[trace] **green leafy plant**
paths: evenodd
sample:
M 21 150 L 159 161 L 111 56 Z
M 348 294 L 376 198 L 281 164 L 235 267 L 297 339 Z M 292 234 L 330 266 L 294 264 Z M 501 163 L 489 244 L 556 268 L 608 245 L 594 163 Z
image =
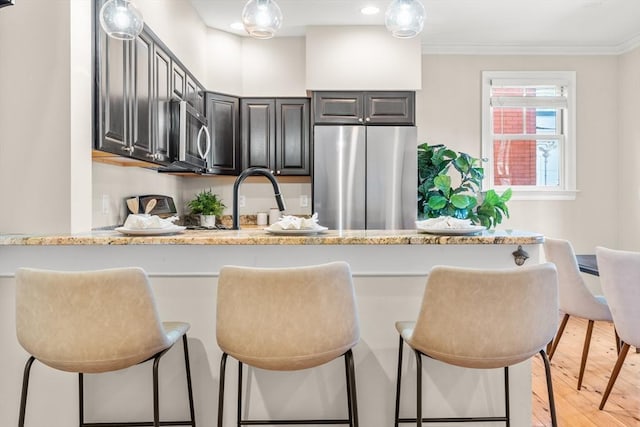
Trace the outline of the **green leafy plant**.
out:
M 197 194 L 195 198 L 189 201 L 187 205 L 193 214 L 210 215 L 214 215 L 218 217 L 222 214 L 225 207 L 220 198 L 210 190 L 204 190 Z
M 484 174 L 481 159 L 472 157 L 468 154 L 454 151 L 443 145 L 430 145 L 424 143 L 418 146 L 418 208 L 419 216 L 423 218 L 433 218 L 441 216 L 449 216 L 460 219 L 470 219 L 473 223 L 482 225 L 488 228 L 492 228 L 501 223 L 504 217 L 509 217 L 509 212 L 506 203 L 511 199 L 512 189 L 508 189 L 500 196 L 492 189 L 484 193 L 480 191 Z M 449 173 L 452 167 L 457 172 L 459 181 L 456 187 Z

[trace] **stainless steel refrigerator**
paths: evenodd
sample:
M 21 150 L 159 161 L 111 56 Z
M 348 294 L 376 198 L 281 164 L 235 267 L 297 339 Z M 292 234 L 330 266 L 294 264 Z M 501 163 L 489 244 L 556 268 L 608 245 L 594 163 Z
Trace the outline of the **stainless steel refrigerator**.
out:
M 417 216 L 417 130 L 414 126 L 342 126 L 314 126 L 313 211 L 318 213 L 319 223 L 332 229 L 414 229 Z

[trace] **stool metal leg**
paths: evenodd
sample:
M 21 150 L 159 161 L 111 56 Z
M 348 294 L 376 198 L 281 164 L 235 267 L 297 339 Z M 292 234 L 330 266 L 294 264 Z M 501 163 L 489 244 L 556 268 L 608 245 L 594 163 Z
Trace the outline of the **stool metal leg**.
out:
M 82 427 L 84 426 L 84 390 L 83 373 L 78 373 L 78 387 L 79 409 L 79 426 Z
M 557 421 L 555 405 L 551 375 L 550 364 L 547 355 L 544 350 L 540 350 L 540 354 L 543 360 L 545 367 L 545 371 L 547 386 L 550 412 L 552 427 L 557 427 Z
M 159 389 L 158 370 L 160 358 L 170 349 L 166 349 L 159 353 L 154 356 L 153 369 L 153 413 L 154 411 L 153 427 L 160 427 L 159 414 Z
M 27 397 L 30 372 L 32 365 L 35 360 L 34 356 L 30 356 L 25 365 L 23 376 L 23 382 L 21 396 L 21 401 L 19 417 L 19 427 L 24 427 L 25 416 Z
M 510 414 L 509 391 L 509 370 L 508 366 L 504 368 L 504 379 L 505 401 L 505 409 L 506 427 L 510 427 Z
M 359 426 L 357 402 L 357 395 L 355 373 L 355 369 L 352 350 L 350 348 L 345 354 L 345 360 L 347 363 L 348 368 L 347 371 L 347 381 L 348 385 L 347 396 L 349 404 L 349 422 L 350 426 L 357 427 Z
M 225 375 L 226 369 L 227 353 L 223 353 L 220 364 L 219 384 L 218 407 L 218 427 L 223 427 L 223 417 L 224 397 Z
M 242 382 L 243 376 L 243 363 L 238 361 L 238 382 L 237 405 L 237 427 L 241 426 L 242 401 L 242 390 L 243 386 Z
M 416 427 L 422 427 L 422 364 L 421 353 L 415 349 L 414 351 L 416 358 L 416 367 L 417 375 L 416 388 L 417 392 L 416 415 Z
M 401 382 L 402 366 L 403 348 L 404 340 L 400 334 L 399 340 L 398 361 L 396 392 L 395 412 L 395 416 L 394 427 L 398 427 L 399 423 L 399 408 L 400 404 Z
M 348 419 L 349 427 L 354 427 L 353 422 L 353 415 L 352 417 L 353 412 L 352 403 L 350 370 L 349 361 L 346 353 L 344 354 L 345 368 L 345 375 L 346 383 L 347 399 Z
M 183 348 L 185 364 L 186 376 L 189 405 L 191 426 L 196 427 L 195 416 L 195 412 L 193 398 L 193 393 L 191 375 L 187 337 L 185 333 L 183 336 Z

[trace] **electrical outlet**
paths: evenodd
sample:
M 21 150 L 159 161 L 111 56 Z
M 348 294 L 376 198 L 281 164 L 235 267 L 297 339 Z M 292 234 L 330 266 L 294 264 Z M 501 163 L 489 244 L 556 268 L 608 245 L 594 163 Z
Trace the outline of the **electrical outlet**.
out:
M 102 214 L 106 215 L 109 214 L 110 197 L 106 194 L 103 194 L 102 197 Z
M 306 195 L 300 195 L 300 207 L 308 207 L 308 196 Z
M 244 195 L 239 195 L 238 200 L 238 207 L 245 207 L 246 203 L 246 200 Z

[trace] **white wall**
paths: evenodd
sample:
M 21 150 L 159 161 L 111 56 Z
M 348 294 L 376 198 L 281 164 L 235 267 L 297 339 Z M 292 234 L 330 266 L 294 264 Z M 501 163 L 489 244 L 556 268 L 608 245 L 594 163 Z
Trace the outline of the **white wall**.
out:
M 70 1 L 41 2 L 37 1 L 23 1 L 0 10 L 0 198 L 2 206 L 0 210 L 0 231 L 21 233 L 66 232 L 71 231 L 71 173 L 70 146 L 71 129 L 70 120 Z
M 325 26 L 321 27 L 306 27 L 306 88 L 310 90 L 415 90 L 421 88 L 421 50 L 419 38 L 403 39 L 393 38 L 383 26 L 356 26 L 352 27 L 334 26 Z
M 607 191 L 615 194 L 618 198 L 608 206 L 609 216 L 614 218 L 618 226 L 619 249 L 640 251 L 640 226 L 637 222 L 640 218 L 640 182 L 638 160 L 640 156 L 640 122 L 638 118 L 640 111 L 640 47 L 633 51 L 623 55 L 619 59 L 618 91 L 619 95 L 619 132 L 617 156 L 617 173 L 599 175 L 599 179 L 609 184 Z
M 616 191 L 618 116 L 618 58 L 614 56 L 489 56 L 423 55 L 422 90 L 417 93 L 417 122 L 420 142 L 443 143 L 458 151 L 465 151 L 479 157 L 481 152 L 481 72 L 487 70 L 576 70 L 577 76 L 577 185 L 579 191 L 575 201 L 511 201 L 508 205 L 512 216 L 499 227 L 537 231 L 549 236 L 570 239 L 579 252 L 592 252 L 596 245 L 616 245 L 618 227 L 615 208 L 618 200 Z M 638 122 L 630 116 L 631 121 Z

